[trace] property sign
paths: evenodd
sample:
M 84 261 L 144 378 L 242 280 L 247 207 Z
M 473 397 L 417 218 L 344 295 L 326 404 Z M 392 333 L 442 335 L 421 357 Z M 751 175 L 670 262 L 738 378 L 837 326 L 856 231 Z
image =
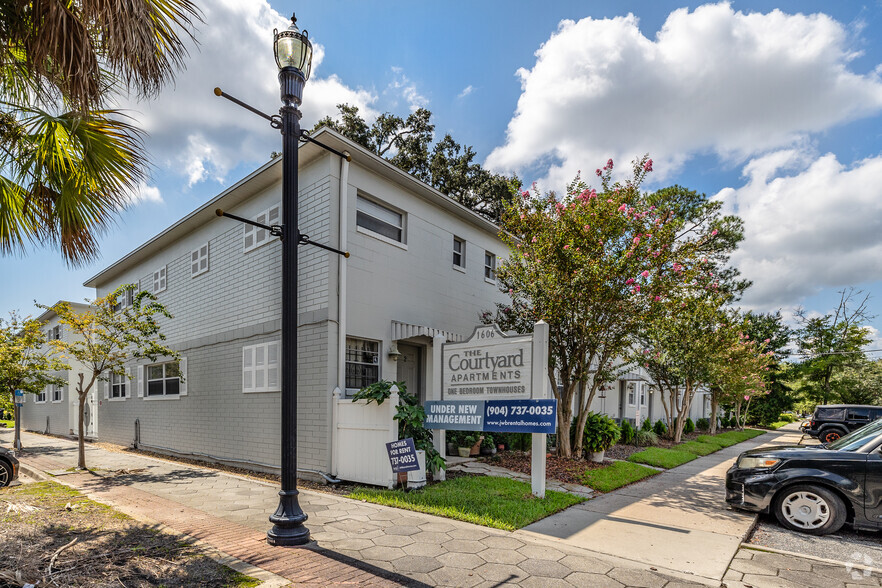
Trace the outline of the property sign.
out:
M 522 399 L 518 400 L 441 401 L 427 401 L 424 406 L 426 413 L 425 427 L 429 429 L 460 430 L 494 432 L 545 433 L 554 434 L 556 425 L 556 399 Z
M 394 473 L 406 472 L 420 470 L 419 466 L 414 442 L 412 438 L 407 438 L 397 441 L 386 443 L 387 452 L 390 460 L 390 464 Z
M 15 389 L 17 390 L 14 390 L 14 401 L 15 403 L 19 408 L 23 406 L 24 400 L 24 396 L 23 392 L 19 389 Z
M 443 400 L 474 400 L 530 398 L 532 390 L 532 335 L 508 337 L 495 325 L 478 326 L 470 338 L 464 342 L 444 344 L 442 351 L 441 374 L 442 396 Z

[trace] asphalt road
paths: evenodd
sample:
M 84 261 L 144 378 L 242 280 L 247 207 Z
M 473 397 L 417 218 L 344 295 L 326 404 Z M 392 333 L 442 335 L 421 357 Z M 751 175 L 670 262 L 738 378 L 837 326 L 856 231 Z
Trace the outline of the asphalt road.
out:
M 760 515 L 758 524 L 748 543 L 760 547 L 767 547 L 837 561 L 844 564 L 853 563 L 882 568 L 882 532 L 855 531 L 845 526 L 838 532 L 830 535 L 819 537 L 787 530 L 778 523 L 773 515 Z

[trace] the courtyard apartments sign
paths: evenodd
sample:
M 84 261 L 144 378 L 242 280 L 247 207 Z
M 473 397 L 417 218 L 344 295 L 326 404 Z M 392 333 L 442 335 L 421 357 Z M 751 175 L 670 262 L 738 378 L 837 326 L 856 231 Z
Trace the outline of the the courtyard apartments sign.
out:
M 478 326 L 471 337 L 465 342 L 444 345 L 442 352 L 442 396 L 443 400 L 496 399 L 522 399 L 531 397 L 532 353 L 532 335 L 507 337 L 496 325 Z

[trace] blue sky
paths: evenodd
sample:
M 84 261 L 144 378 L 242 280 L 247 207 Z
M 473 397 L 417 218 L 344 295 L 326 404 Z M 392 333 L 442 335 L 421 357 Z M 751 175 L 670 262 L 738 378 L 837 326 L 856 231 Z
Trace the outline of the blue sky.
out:
M 755 284 L 744 298 L 743 306 L 762 311 L 781 309 L 788 316 L 800 305 L 812 312 L 829 312 L 843 287 L 855 286 L 873 294 L 871 309 L 882 316 L 882 155 L 879 148 L 882 125 L 882 10 L 877 2 L 737 2 L 718 4 L 654 2 L 559 2 L 497 1 L 436 3 L 345 1 L 297 4 L 251 0 L 214 0 L 200 3 L 205 15 L 185 70 L 154 103 L 121 102 L 150 134 L 147 144 L 154 167 L 152 178 L 102 241 L 103 259 L 85 268 L 67 269 L 55 251 L 34 248 L 24 257 L 0 258 L 5 287 L 0 292 L 0 311 L 34 312 L 33 299 L 50 304 L 60 299 L 79 300 L 94 295 L 81 283 L 254 169 L 279 148 L 279 136 L 261 120 L 211 94 L 216 86 L 270 113 L 278 108 L 278 91 L 272 52 L 272 28 L 285 28 L 293 6 L 316 46 L 316 64 L 304 94 L 304 127 L 334 110 L 339 101 L 357 104 L 369 119 L 386 110 L 404 115 L 419 105 L 432 110 L 437 134 L 449 132 L 461 143 L 473 145 L 483 163 L 500 171 L 513 171 L 544 189 L 560 189 L 580 169 L 590 172 L 612 156 L 620 167 L 647 151 L 656 161 L 649 188 L 678 183 L 723 200 L 725 208 L 745 218 L 747 238 L 733 261 Z

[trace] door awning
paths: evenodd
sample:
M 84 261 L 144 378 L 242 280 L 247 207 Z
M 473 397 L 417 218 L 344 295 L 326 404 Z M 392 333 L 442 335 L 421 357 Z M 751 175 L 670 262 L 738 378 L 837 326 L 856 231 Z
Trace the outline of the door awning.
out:
M 391 320 L 392 333 L 391 339 L 394 341 L 420 336 L 424 336 L 432 338 L 437 335 L 443 335 L 448 342 L 458 342 L 464 340 L 463 336 L 459 334 L 432 327 L 407 323 L 399 321 Z

